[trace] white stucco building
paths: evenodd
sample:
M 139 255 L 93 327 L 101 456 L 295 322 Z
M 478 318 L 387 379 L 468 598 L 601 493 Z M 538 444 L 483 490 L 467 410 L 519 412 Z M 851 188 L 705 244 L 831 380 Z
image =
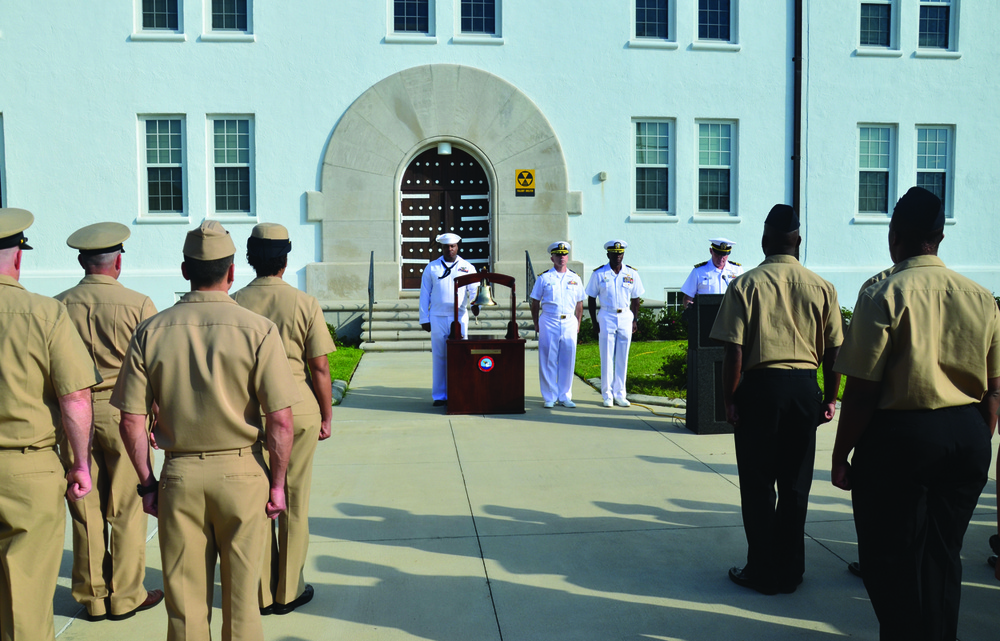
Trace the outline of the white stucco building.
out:
M 732 258 L 749 267 L 759 263 L 761 223 L 773 203 L 798 205 L 803 223 L 803 262 L 839 287 L 842 304 L 851 306 L 861 281 L 890 264 L 885 240 L 892 203 L 913 183 L 943 189 L 949 219 L 942 251 L 945 262 L 997 292 L 1000 288 L 993 220 L 999 190 L 989 178 L 998 146 L 995 3 L 964 0 L 621 0 L 611 3 L 586 0 L 365 0 L 269 2 L 249 0 L 135 0 L 114 3 L 55 0 L 49 3 L 6 2 L 0 11 L 0 203 L 36 213 L 23 280 L 31 290 L 53 295 L 79 280 L 79 267 L 64 239 L 77 227 L 106 219 L 129 224 L 124 283 L 149 294 L 161 309 L 187 288 L 178 269 L 184 234 L 207 217 L 220 219 L 242 248 L 253 224 L 267 220 L 288 226 L 294 245 L 286 278 L 329 304 L 367 299 L 370 252 L 374 252 L 376 297 L 381 301 L 408 297 L 433 247 L 434 227 L 452 227 L 469 240 L 463 253 L 481 264 L 523 280 L 525 250 L 544 269 L 547 243 L 564 238 L 573 244 L 572 261 L 587 273 L 605 261 L 603 242 L 614 237 L 628 240 L 627 262 L 641 270 L 649 298 L 679 287 L 693 264 L 708 259 L 708 238 L 722 235 L 738 242 Z M 253 276 L 243 257 L 238 255 L 238 287 Z

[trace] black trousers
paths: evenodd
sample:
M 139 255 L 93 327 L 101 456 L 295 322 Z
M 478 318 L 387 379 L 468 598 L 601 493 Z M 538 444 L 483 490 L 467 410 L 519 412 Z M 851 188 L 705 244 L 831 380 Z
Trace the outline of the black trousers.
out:
M 856 447 L 852 463 L 853 502 L 860 560 L 866 588 L 880 623 L 881 640 L 952 640 L 956 638 L 962 572 L 960 554 L 964 536 L 986 481 L 991 460 L 989 428 L 974 405 L 933 410 L 877 412 Z
M 734 398 L 739 415 L 739 424 L 734 433 L 739 476 L 743 519 L 748 546 L 745 574 L 762 583 L 780 586 L 794 586 L 801 582 L 804 571 L 804 526 L 814 466 L 816 431 L 822 408 L 822 394 L 817 384 L 815 370 L 762 369 L 745 372 Z

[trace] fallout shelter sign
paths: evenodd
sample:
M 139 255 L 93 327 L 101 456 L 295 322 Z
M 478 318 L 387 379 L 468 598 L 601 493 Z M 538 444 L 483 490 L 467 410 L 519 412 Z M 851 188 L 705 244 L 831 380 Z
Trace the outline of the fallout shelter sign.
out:
M 518 197 L 534 197 L 535 193 L 535 169 L 516 169 L 516 180 L 515 195 Z

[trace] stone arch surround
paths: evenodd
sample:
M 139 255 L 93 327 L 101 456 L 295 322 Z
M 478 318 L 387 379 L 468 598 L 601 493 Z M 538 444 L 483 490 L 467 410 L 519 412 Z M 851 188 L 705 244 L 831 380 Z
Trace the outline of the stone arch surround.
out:
M 436 64 L 406 69 L 384 79 L 365 91 L 347 110 L 328 141 L 322 167 L 320 192 L 306 192 L 307 221 L 322 223 L 322 261 L 306 266 L 306 290 L 323 302 L 367 300 L 370 251 L 375 251 L 375 300 L 397 299 L 400 295 L 399 268 L 399 183 L 403 170 L 417 154 L 445 140 L 470 152 L 482 162 L 492 184 L 494 270 L 517 278 L 519 300 L 524 298 L 524 250 L 529 251 L 537 273 L 548 267 L 546 249 L 549 241 L 568 238 L 568 215 L 581 213 L 581 194 L 568 191 L 567 167 L 561 146 L 547 118 L 527 96 L 510 83 L 488 72 L 462 65 Z M 519 169 L 536 169 L 536 197 L 515 197 L 515 172 Z

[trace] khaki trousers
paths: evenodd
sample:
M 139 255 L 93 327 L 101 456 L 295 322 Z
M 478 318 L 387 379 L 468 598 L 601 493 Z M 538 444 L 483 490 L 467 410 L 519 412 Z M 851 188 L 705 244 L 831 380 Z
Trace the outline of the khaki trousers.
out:
M 78 502 L 68 502 L 72 525 L 73 550 L 72 593 L 75 600 L 85 606 L 92 617 L 107 614 L 110 596 L 110 612 L 115 615 L 124 614 L 137 608 L 147 597 L 144 585 L 147 524 L 147 515 L 143 512 L 141 499 L 136 492 L 138 477 L 122 443 L 119 430 L 120 412 L 108 403 L 109 391 L 95 393 L 93 403 L 94 431 L 91 472 L 93 487 L 92 492 Z M 72 452 L 61 444 L 62 460 L 68 468 L 72 463 Z
M 257 445 L 254 452 L 248 448 L 198 455 L 167 453 L 160 480 L 159 499 L 159 535 L 168 621 L 168 641 L 209 639 L 216 559 L 221 562 L 223 640 L 263 641 L 263 628 L 256 598 L 267 533 L 266 505 L 270 486 L 264 460 Z
M 66 490 L 64 471 L 56 453 L 51 448 L 36 451 L 0 450 L 0 638 L 4 641 L 50 641 L 54 639 L 53 602 L 62 554 L 65 525 L 64 495 Z
M 266 548 L 262 570 L 259 598 L 260 607 L 266 607 L 275 602 L 286 604 L 294 600 L 304 592 L 305 586 L 303 571 L 308 548 L 309 538 L 308 512 L 311 488 L 313 458 L 317 447 L 321 421 L 320 414 L 294 416 L 294 439 L 286 476 L 286 493 L 287 511 L 277 518 L 277 533 L 273 523 L 269 523 L 270 543 Z

